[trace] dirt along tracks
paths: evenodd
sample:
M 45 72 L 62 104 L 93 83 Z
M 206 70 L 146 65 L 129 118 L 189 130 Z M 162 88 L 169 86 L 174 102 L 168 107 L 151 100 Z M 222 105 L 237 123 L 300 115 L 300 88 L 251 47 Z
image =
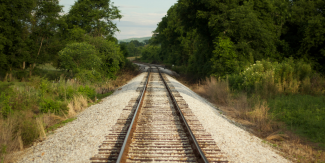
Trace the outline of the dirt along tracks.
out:
M 99 104 L 92 106 L 79 115 L 78 119 L 57 130 L 52 136 L 38 145 L 31 147 L 19 162 L 90 162 L 92 157 L 96 155 L 100 146 L 105 142 L 108 135 L 113 134 L 114 126 L 118 121 L 118 118 L 123 115 L 123 110 L 128 106 L 132 108 L 139 97 L 140 91 L 136 91 L 143 86 L 144 79 L 147 73 L 145 72 L 135 78 L 112 95 L 105 99 Z M 261 142 L 261 140 L 229 122 L 229 121 L 220 115 L 214 107 L 189 89 L 168 75 L 164 75 L 167 80 L 169 80 L 168 85 L 172 88 L 178 91 L 185 101 L 184 102 L 188 104 L 188 108 L 196 119 L 202 124 L 202 128 L 210 135 L 211 142 L 215 142 L 215 148 L 222 151 L 230 162 L 288 162 L 269 147 Z M 148 117 L 140 119 L 141 123 L 149 119 L 158 119 L 165 113 L 156 114 L 152 109 L 147 111 L 142 111 L 143 115 Z M 137 150 L 130 148 L 131 154 L 139 153 Z M 165 99 L 157 99 L 158 103 L 164 101 L 170 101 Z M 138 131 L 146 132 L 146 127 Z M 143 70 L 147 69 L 145 65 Z M 170 110 L 165 112 L 174 112 Z M 148 124 L 141 124 L 145 126 Z M 171 128 L 177 128 L 177 126 Z

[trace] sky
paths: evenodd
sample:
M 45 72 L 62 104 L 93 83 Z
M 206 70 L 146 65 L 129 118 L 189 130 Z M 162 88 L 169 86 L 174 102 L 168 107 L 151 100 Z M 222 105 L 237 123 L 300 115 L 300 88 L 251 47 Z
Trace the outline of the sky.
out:
M 111 0 L 111 2 L 114 2 L 114 6 L 117 6 L 121 12 L 123 16 L 121 20 L 114 20 L 114 24 L 115 22 L 120 32 L 116 32 L 115 35 L 119 40 L 123 39 L 132 38 L 145 37 L 152 36 L 152 32 L 156 29 L 157 25 L 161 20 L 167 13 L 168 9 L 178 1 L 176 0 Z M 66 14 L 72 5 L 74 4 L 75 0 L 60 0 L 60 5 L 63 5 L 65 7 L 63 9 Z

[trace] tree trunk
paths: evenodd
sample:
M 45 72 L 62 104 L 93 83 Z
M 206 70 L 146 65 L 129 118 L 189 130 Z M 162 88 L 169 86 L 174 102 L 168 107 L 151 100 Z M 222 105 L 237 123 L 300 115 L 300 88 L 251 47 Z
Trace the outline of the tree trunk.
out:
M 31 63 L 30 66 L 29 73 L 30 79 L 32 77 L 32 73 L 33 67 Z
M 42 38 L 39 50 L 37 55 L 37 59 L 40 53 L 41 47 L 42 49 L 42 45 L 44 38 L 43 36 Z M 36 64 L 35 62 L 33 65 L 33 68 L 35 68 Z
M 7 80 L 8 76 L 8 73 L 6 73 L 6 75 L 4 79 L 4 83 L 5 82 L 9 81 Z
M 36 63 L 34 63 L 30 65 L 29 75 L 31 78 L 32 74 L 32 70 L 36 67 Z M 40 51 L 42 47 L 42 43 L 44 39 L 44 37 L 42 37 L 42 38 L 39 50 L 36 58 L 38 58 L 38 57 L 40 53 Z
M 25 62 L 24 60 L 22 69 L 24 70 L 25 68 Z

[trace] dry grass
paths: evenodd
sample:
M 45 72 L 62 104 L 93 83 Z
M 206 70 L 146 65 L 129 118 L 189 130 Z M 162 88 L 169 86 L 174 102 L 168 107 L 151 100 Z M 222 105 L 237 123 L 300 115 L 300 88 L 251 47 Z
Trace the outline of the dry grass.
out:
M 277 129 L 276 125 L 273 124 L 276 123 L 272 120 L 268 114 L 269 108 L 264 100 L 263 102 L 259 103 L 254 106 L 250 112 L 246 112 L 246 114 L 248 118 L 251 123 L 255 124 L 256 129 L 261 133 L 269 133 L 274 131 L 274 129 Z
M 195 86 L 195 91 L 201 95 L 209 99 L 214 100 L 212 101 L 221 105 L 228 105 L 229 99 L 228 100 L 229 96 L 230 93 L 228 83 L 229 82 L 225 81 L 211 77 L 212 78 L 207 78 L 202 84 L 198 84 L 196 88 Z
M 73 101 L 72 99 L 68 104 L 69 111 L 68 112 L 68 117 L 73 117 L 78 113 L 82 111 L 86 108 L 88 107 L 88 101 L 87 97 L 86 97 L 82 95 L 76 95 L 73 97 Z
M 249 131 L 255 135 L 267 141 L 268 144 L 282 152 L 281 154 L 286 158 L 287 158 L 294 162 L 318 163 L 325 162 L 325 152 L 316 149 L 317 145 L 309 142 L 285 129 L 281 123 L 274 120 L 268 113 L 269 108 L 266 102 L 261 100 L 258 98 L 252 98 L 248 99 L 246 93 L 239 93 L 235 94 L 230 91 L 227 81 L 218 79 L 212 77 L 196 84 L 190 84 L 186 83 L 186 78 L 180 78 L 182 83 L 184 83 L 194 91 L 219 107 L 227 117 L 243 125 Z M 298 90 L 296 82 L 287 86 L 282 85 L 277 88 L 283 91 L 284 89 L 295 88 L 286 91 L 296 92 L 294 90 Z M 312 82 L 312 84 L 305 81 L 303 83 L 307 89 L 311 85 L 323 85 L 323 82 L 319 83 Z
M 12 109 L 15 110 L 13 115 L 8 116 L 5 120 L 0 113 L 0 162 L 4 161 L 5 162 L 12 162 L 15 160 L 14 151 L 18 151 L 30 146 L 36 142 L 42 141 L 47 138 L 47 131 L 53 130 L 57 125 L 66 120 L 74 117 L 88 107 L 89 102 L 94 103 L 84 95 L 74 95 L 72 99 L 67 103 L 68 113 L 61 112 L 60 116 L 50 113 L 40 113 L 37 104 L 33 105 L 25 110 L 21 109 L 24 105 L 23 101 L 24 97 L 19 94 L 13 98 Z M 91 87 L 95 88 L 98 94 L 108 93 L 125 84 L 140 73 L 136 71 L 120 71 L 115 80 L 109 80 L 105 82 L 92 85 Z M 27 92 L 31 95 L 35 95 L 30 93 L 31 91 L 35 93 L 35 89 L 39 87 L 41 80 L 39 77 L 34 77 L 28 84 L 28 89 L 24 87 L 14 87 L 14 91 Z M 71 79 L 65 83 L 65 87 L 71 86 L 75 89 L 80 85 L 77 80 Z M 66 81 L 62 75 L 60 82 Z M 28 96 L 32 101 L 34 96 Z M 36 99 L 33 103 L 37 103 Z
M 19 131 L 18 134 L 17 132 L 16 134 L 15 129 L 19 122 L 17 122 L 17 120 L 13 118 L 8 118 L 5 120 L 1 118 L 0 121 L 0 161 L 8 159 L 6 153 L 8 153 L 12 151 L 20 150 L 21 149 L 23 145 L 21 139 Z

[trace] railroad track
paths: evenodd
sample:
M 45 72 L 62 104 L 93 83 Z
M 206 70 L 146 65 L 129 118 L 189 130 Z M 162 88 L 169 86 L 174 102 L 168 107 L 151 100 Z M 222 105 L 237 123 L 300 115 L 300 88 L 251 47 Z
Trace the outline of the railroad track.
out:
M 116 124 L 112 127 L 111 132 L 103 143 L 99 148 L 98 154 L 91 158 L 92 163 L 113 162 L 216 162 L 220 163 L 228 162 L 225 156 L 216 145 L 210 134 L 206 132 L 198 120 L 191 111 L 186 103 L 169 81 L 165 75 L 160 73 L 158 68 L 150 67 L 146 78 L 140 83 L 143 85 L 136 90 L 141 92 L 139 97 L 130 101 L 128 106 L 126 106 Z

